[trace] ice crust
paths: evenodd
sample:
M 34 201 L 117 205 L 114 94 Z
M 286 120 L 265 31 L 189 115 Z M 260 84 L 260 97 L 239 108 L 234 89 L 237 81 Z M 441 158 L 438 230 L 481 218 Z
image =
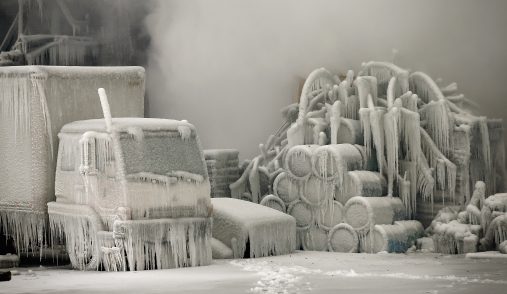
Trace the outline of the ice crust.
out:
M 288 215 L 270 208 L 257 204 L 237 199 L 223 198 L 212 198 L 213 209 L 213 237 L 219 240 L 227 246 L 232 249 L 234 258 L 242 258 L 246 256 L 253 257 L 258 257 L 287 254 L 293 252 L 296 247 L 296 222 L 294 218 Z
M 47 210 L 46 203 L 54 199 L 54 175 L 57 152 L 57 133 L 64 124 L 76 120 L 103 117 L 102 112 L 97 101 L 96 89 L 103 86 L 109 91 L 114 116 L 144 116 L 144 69 L 140 67 L 66 67 L 44 66 L 17 66 L 15 67 L 0 67 L 0 134 L 1 139 L 0 148 L 2 155 L 0 161 L 0 183 L 0 213 L 5 233 L 16 238 L 17 251 L 25 251 L 39 245 L 44 238 L 47 219 Z

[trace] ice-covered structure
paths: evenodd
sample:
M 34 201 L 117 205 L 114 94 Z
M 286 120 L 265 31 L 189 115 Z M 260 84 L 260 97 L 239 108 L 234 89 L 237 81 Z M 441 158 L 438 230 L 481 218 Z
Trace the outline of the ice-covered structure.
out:
M 239 151 L 234 149 L 208 149 L 204 150 L 204 154 L 211 186 L 211 197 L 230 197 L 231 194 L 229 185 L 237 180 L 240 172 L 238 154 L 239 156 Z
M 25 251 L 38 247 L 45 237 L 45 228 L 47 221 L 47 208 L 46 203 L 55 199 L 54 179 L 58 145 L 58 133 L 64 124 L 77 120 L 103 117 L 102 111 L 97 99 L 96 89 L 103 86 L 108 91 L 114 116 L 132 116 L 142 117 L 144 113 L 144 69 L 139 67 L 71 67 L 33 66 L 20 66 L 16 67 L 0 67 L 0 139 L 0 220 L 2 231 L 13 238 L 18 251 Z
M 52 244 L 64 239 L 73 268 L 82 269 L 98 269 L 101 265 L 107 270 L 136 270 L 205 265 L 211 263 L 211 216 L 210 187 L 204 158 L 197 133 L 193 125 L 185 121 L 145 118 L 111 118 L 104 89 L 99 89 L 105 119 L 77 121 L 64 125 L 58 135 L 60 139 L 55 182 L 56 201 L 48 203 Z
M 467 205 L 471 200 L 473 187 L 478 180 L 486 181 L 487 193 L 491 194 L 504 189 L 505 163 L 502 121 L 473 115 L 476 104 L 457 92 L 456 83 L 441 87 L 425 73 L 407 71 L 389 62 L 373 62 L 362 63 L 362 69 L 357 75 L 351 70 L 341 79 L 324 68 L 313 71 L 308 77 L 303 87 L 299 103 L 290 105 L 281 111 L 286 121 L 260 148 L 260 155 L 249 161 L 240 179 L 231 185 L 232 197 L 262 203 L 265 196 L 270 198 L 269 203 L 275 203 L 275 195 L 284 204 L 288 213 L 296 218 L 298 229 L 298 242 L 303 249 L 327 250 L 352 252 L 359 250 L 374 252 L 380 250 L 399 252 L 415 243 L 415 237 L 421 235 L 421 226 L 412 223 L 406 228 L 395 221 L 410 219 L 420 220 L 426 227 L 441 208 L 450 205 Z
M 73 0 L 56 0 L 52 1 L 30 0 L 18 0 L 18 10 L 7 33 L 0 42 L 0 66 L 27 65 L 131 65 L 134 54 L 135 43 L 131 35 L 131 23 L 132 15 L 129 15 L 129 5 L 134 7 L 134 1 L 122 0 L 91 0 L 87 1 Z

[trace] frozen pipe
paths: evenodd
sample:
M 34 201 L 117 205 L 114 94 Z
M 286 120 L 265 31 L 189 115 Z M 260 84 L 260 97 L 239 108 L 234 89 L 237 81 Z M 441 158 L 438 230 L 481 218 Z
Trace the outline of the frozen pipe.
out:
M 300 190 L 301 182 L 290 178 L 287 172 L 280 172 L 276 177 L 273 183 L 273 188 L 274 194 L 284 201 L 287 204 L 291 203 L 299 199 Z
M 381 173 L 377 172 L 368 171 L 362 170 L 358 170 L 354 171 L 348 171 L 343 183 L 341 191 L 337 192 L 337 197 L 340 202 L 345 203 L 351 198 L 355 196 L 374 197 L 380 197 L 387 194 L 387 182 L 385 178 Z
M 348 224 L 344 223 L 340 223 L 331 229 L 328 235 L 328 247 L 329 251 L 337 252 L 350 253 L 354 253 L 358 251 L 359 239 L 357 234 L 353 228 Z
M 334 199 L 334 182 L 322 180 L 312 174 L 305 183 L 301 197 L 304 202 L 313 207 L 319 207 L 323 205 L 327 202 L 328 203 Z
M 363 144 L 363 138 L 361 126 L 360 122 L 361 121 L 347 118 L 341 118 L 340 122 L 340 126 L 337 133 L 336 139 L 336 143 L 331 144 L 342 144 L 346 143 L 351 144 Z
M 260 205 L 262 205 L 285 213 L 286 211 L 286 207 L 283 201 L 278 197 L 270 194 L 271 195 L 267 195 L 261 200 Z
M 332 201 L 330 205 L 325 205 L 316 213 L 316 217 L 318 225 L 324 228 L 329 230 L 335 226 L 343 221 L 343 206 L 340 202 L 336 201 Z
M 503 254 L 507 254 L 507 241 L 503 241 L 498 247 L 499 247 L 499 251 Z
M 416 221 L 398 221 L 393 225 L 388 224 L 382 225 L 375 225 L 373 231 L 368 232 L 368 233 L 364 239 L 360 241 L 360 251 L 367 253 L 376 253 L 385 251 L 391 253 L 405 253 L 411 246 L 415 245 L 416 240 L 424 235 L 423 225 Z
M 314 152 L 319 146 L 317 145 L 298 145 L 289 149 L 286 155 L 285 160 L 285 164 L 286 168 L 290 175 L 296 179 L 306 179 L 311 175 L 312 171 L 312 156 Z
M 355 196 L 347 201 L 344 208 L 345 213 L 344 216 L 345 222 L 349 224 L 359 233 L 363 235 L 376 224 L 391 224 L 395 221 L 404 219 L 404 206 L 400 198 L 394 197 L 369 197 Z
M 313 220 L 313 216 L 312 211 L 310 206 L 304 202 L 297 200 L 289 205 L 288 210 L 287 208 L 287 213 L 296 219 L 296 224 L 298 229 L 308 229 Z
M 363 158 L 359 150 L 351 144 L 337 144 L 335 145 L 327 145 L 317 148 L 314 153 L 312 159 L 313 173 L 318 177 L 324 180 L 329 180 L 334 179 L 341 183 L 346 172 L 346 171 L 353 170 L 362 169 L 363 165 Z
M 303 233 L 302 239 L 302 246 L 304 250 L 311 251 L 327 251 L 328 247 L 328 231 L 323 228 L 316 226 L 311 226 L 307 231 Z
M 99 88 L 98 91 L 105 121 L 106 127 L 107 132 L 111 133 L 112 131 L 112 118 L 109 104 L 108 100 L 107 95 L 104 88 Z

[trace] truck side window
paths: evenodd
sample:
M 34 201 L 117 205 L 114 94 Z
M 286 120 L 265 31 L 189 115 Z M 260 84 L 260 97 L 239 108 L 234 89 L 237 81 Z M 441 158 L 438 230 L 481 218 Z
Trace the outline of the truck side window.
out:
M 108 177 L 114 178 L 116 174 L 116 165 L 113 151 L 111 142 L 108 140 L 96 139 L 95 144 L 95 159 L 96 165 L 98 172 L 104 174 Z
M 69 146 L 65 144 L 62 144 L 61 153 L 61 159 L 60 170 L 65 171 L 74 171 L 78 163 L 79 159 L 78 154 L 80 153 L 76 153 L 76 149 L 78 149 L 74 146 Z

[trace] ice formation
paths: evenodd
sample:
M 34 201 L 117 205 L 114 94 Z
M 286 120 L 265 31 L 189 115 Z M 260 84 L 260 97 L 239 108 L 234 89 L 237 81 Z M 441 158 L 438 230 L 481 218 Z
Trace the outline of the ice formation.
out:
M 98 269 L 101 265 L 107 270 L 136 270 L 205 265 L 211 263 L 211 217 L 210 188 L 204 158 L 195 129 L 189 122 L 160 119 L 136 118 L 111 118 L 104 90 L 99 88 L 105 119 L 77 121 L 65 125 L 59 134 L 60 143 L 56 177 L 56 202 L 48 203 L 52 238 L 65 239 L 72 264 L 77 269 Z
M 144 100 L 144 69 L 139 67 L 117 67 L 113 68 L 95 67 L 15 66 L 17 67 L 0 67 L 0 136 L 2 140 L 0 144 L 0 191 L 0 214 L 2 230 L 14 239 L 18 251 L 33 251 L 45 243 L 47 216 L 47 202 L 54 199 L 54 177 L 57 155 L 58 138 L 57 133 L 64 124 L 75 120 L 102 117 L 102 112 L 97 100 L 96 89 L 100 86 L 105 86 L 109 93 L 114 115 L 123 116 L 143 116 Z M 77 148 L 64 149 L 66 156 L 76 156 Z M 71 161 L 66 161 L 68 168 L 74 167 Z
M 68 66 L 101 64 L 102 65 L 112 65 L 131 64 L 134 48 L 130 32 L 131 28 L 128 12 L 128 6 L 122 1 L 89 1 L 85 3 L 73 0 L 62 1 L 18 0 L 18 13 L 2 43 L 2 54 L 0 54 L 0 66 L 19 65 L 55 65 Z M 115 30 L 109 30 L 108 26 L 115 26 Z M 89 15 L 95 15 L 92 22 Z
M 427 227 L 439 210 L 449 205 L 466 205 L 471 199 L 471 191 L 477 180 L 485 181 L 488 195 L 502 190 L 505 177 L 503 131 L 501 121 L 473 115 L 474 103 L 458 93 L 456 83 L 441 87 L 426 74 L 421 72 L 411 72 L 391 63 L 371 61 L 363 64 L 358 74 L 348 71 L 343 81 L 324 68 L 313 71 L 305 81 L 299 104 L 292 104 L 281 110 L 285 121 L 278 131 L 262 144 L 260 155 L 251 160 L 240 178 L 231 185 L 232 197 L 260 203 L 264 195 L 275 194 L 286 204 L 288 214 L 296 218 L 298 245 L 308 249 L 353 250 L 354 246 L 342 244 L 330 232 L 338 223 L 322 223 L 323 216 L 335 207 L 334 200 L 344 206 L 344 221 L 353 228 L 359 243 L 365 244 L 366 239 L 374 240 L 372 232 L 377 224 L 398 230 L 400 226 L 395 226 L 394 221 L 405 219 L 418 219 Z M 477 223 L 478 209 L 469 208 L 471 223 Z M 361 196 L 363 205 L 351 205 L 355 196 Z M 339 227 L 346 239 L 354 240 L 344 227 Z M 493 233 L 497 239 L 502 239 L 503 233 Z M 474 237 L 467 237 L 467 244 L 472 244 Z M 410 233 L 401 229 L 401 235 Z M 391 247 L 390 251 L 403 251 Z M 325 246 L 326 234 L 329 245 Z
M 213 237 L 219 240 L 228 247 L 232 249 L 234 258 L 252 257 L 258 257 L 287 254 L 293 252 L 296 247 L 296 222 L 293 218 L 281 212 L 256 204 L 236 199 L 224 198 L 212 198 L 213 210 Z
M 230 197 L 231 193 L 229 185 L 234 182 L 239 178 L 239 161 L 238 157 L 239 151 L 232 149 L 210 149 L 204 150 L 204 154 L 207 166 L 208 175 L 210 180 L 211 188 L 211 197 Z

